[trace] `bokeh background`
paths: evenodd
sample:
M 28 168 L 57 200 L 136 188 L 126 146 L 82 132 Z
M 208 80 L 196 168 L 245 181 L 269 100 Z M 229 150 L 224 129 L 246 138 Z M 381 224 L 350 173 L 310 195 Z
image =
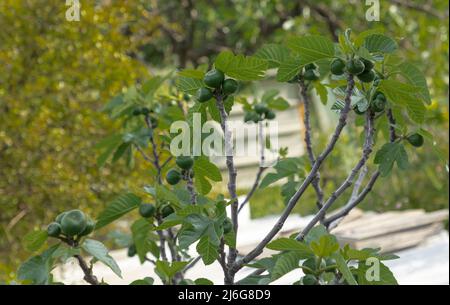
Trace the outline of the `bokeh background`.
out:
M 449 55 L 448 0 L 381 0 L 381 21 L 367 22 L 365 1 L 355 0 L 306 1 L 286 0 L 147 0 L 124 1 L 104 0 L 81 0 L 81 19 L 78 23 L 65 20 L 65 0 L 1 0 L 0 5 L 0 281 L 13 277 L 18 263 L 29 255 L 22 245 L 22 238 L 30 230 L 44 226 L 61 210 L 78 207 L 94 215 L 116 194 L 150 179 L 146 167 L 106 166 L 99 168 L 96 163 L 98 153 L 94 144 L 119 127 L 101 111 L 102 106 L 128 86 L 149 76 L 176 69 L 207 63 L 221 50 L 230 49 L 238 53 L 251 54 L 264 43 L 281 42 L 290 34 L 320 33 L 336 40 L 338 34 L 349 26 L 356 32 L 380 27 L 399 42 L 401 53 L 420 67 L 426 74 L 433 100 L 427 115 L 428 128 L 435 136 L 436 145 L 427 145 L 411 157 L 411 168 L 405 172 L 396 172 L 375 188 L 362 207 L 377 211 L 416 208 L 431 210 L 448 208 L 448 115 Z M 351 144 L 339 147 L 322 171 L 322 178 L 328 191 L 341 181 L 352 158 Z M 282 211 L 283 203 L 276 186 L 256 193 L 251 208 L 252 218 Z M 320 133 L 320 126 L 316 126 L 315 140 L 320 143 L 327 139 L 327 133 Z M 312 212 L 313 204 L 304 206 L 296 212 L 307 214 Z

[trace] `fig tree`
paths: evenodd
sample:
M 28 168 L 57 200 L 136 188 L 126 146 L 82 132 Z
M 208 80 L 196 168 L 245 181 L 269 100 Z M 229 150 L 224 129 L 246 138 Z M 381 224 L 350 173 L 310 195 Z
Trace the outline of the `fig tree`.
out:
M 385 101 L 386 101 L 386 97 L 385 96 L 382 92 L 378 91 L 376 91 L 373 97 L 373 99 L 381 99 Z
M 379 112 L 383 111 L 385 107 L 386 101 L 381 98 L 377 98 L 372 101 L 371 108 L 374 112 Z
M 85 229 L 87 225 L 87 220 L 85 215 L 82 211 L 78 210 L 71 210 L 66 213 L 61 220 L 61 229 L 62 233 L 68 236 L 72 237 L 78 235 L 80 235 Z
M 156 210 L 153 204 L 145 203 L 144 203 L 140 205 L 139 209 L 139 213 L 142 217 L 147 218 L 149 218 L 153 216 Z
M 304 66 L 305 71 L 308 70 L 315 70 L 317 68 L 315 64 L 314 63 L 310 63 L 310 64 L 305 65 L 305 68 Z
M 336 265 L 336 263 L 335 259 L 330 258 L 326 258 L 328 259 L 325 259 L 325 265 L 326 267 L 330 267 Z
M 133 244 L 128 247 L 128 251 L 127 253 L 128 257 L 132 257 L 136 255 L 137 253 L 137 252 L 136 248 L 134 244 Z
M 203 87 L 203 88 L 198 89 L 196 97 L 199 102 L 202 103 L 209 101 L 213 96 L 213 95 L 212 91 L 208 88 Z
M 353 109 L 356 114 L 359 115 L 363 115 L 367 112 L 365 111 L 361 111 L 356 105 Z
M 298 74 L 296 75 L 291 79 L 287 82 L 289 83 L 297 83 L 299 80 L 299 75 Z
M 424 141 L 424 140 L 423 136 L 417 133 L 413 133 L 415 134 L 412 134 L 407 137 L 407 141 L 412 145 L 416 147 L 421 147 L 423 145 Z
M 238 87 L 238 82 L 233 79 L 227 79 L 223 82 L 222 89 L 224 94 L 229 95 L 233 94 L 237 91 Z
M 276 115 L 275 112 L 274 112 L 271 110 L 267 111 L 265 114 L 265 118 L 269 120 L 271 120 L 275 119 Z
M 55 222 L 56 222 L 60 224 L 61 224 L 61 221 L 64 215 L 68 213 L 66 211 L 61 213 L 56 217 Z
M 369 71 L 364 71 L 361 73 L 357 75 L 358 79 L 363 82 L 367 83 L 372 82 L 375 78 L 375 72 L 372 70 L 367 70 Z
M 53 222 L 49 224 L 47 228 L 47 232 L 48 236 L 54 237 L 58 237 L 59 236 L 61 232 L 61 228 L 60 224 L 56 222 Z
M 224 234 L 226 234 L 230 233 L 233 229 L 233 225 L 231 219 L 227 217 L 224 222 L 223 224 L 223 228 Z
M 266 113 L 269 110 L 266 105 L 265 105 L 261 103 L 254 105 L 254 109 L 256 113 L 261 115 Z
M 173 212 L 174 214 L 174 209 L 169 205 L 167 205 L 162 208 L 161 213 L 162 217 L 165 218 L 172 214 Z
M 320 75 L 319 74 L 316 69 L 308 69 L 310 70 L 305 70 L 303 77 L 305 80 L 312 81 L 318 80 Z
M 87 219 L 86 228 L 80 234 L 80 236 L 86 236 L 93 232 L 95 228 L 95 224 L 96 224 L 94 220 L 93 220 L 89 217 L 87 217 Z
M 350 74 L 357 75 L 363 72 L 365 68 L 364 63 L 360 60 L 355 58 L 348 61 L 346 67 L 347 70 Z
M 166 181 L 171 185 L 176 185 L 181 179 L 181 173 L 174 169 L 172 169 L 167 173 L 166 177 Z
M 203 80 L 205 84 L 209 87 L 214 88 L 219 88 L 222 84 L 224 82 L 224 78 L 225 76 L 223 72 L 219 70 L 215 69 L 208 71 L 205 75 Z
M 158 119 L 157 121 L 156 117 L 152 116 L 150 116 L 150 120 L 151 128 L 153 128 L 153 129 L 157 127 L 158 125 Z
M 176 162 L 177 166 L 181 168 L 181 169 L 188 170 L 193 167 L 194 162 L 193 158 L 189 156 L 180 156 L 176 158 Z
M 310 274 L 305 275 L 302 279 L 303 286 L 304 285 L 316 285 L 318 283 L 317 279 L 314 275 Z
M 363 63 L 365 67 L 365 71 L 368 71 L 373 69 L 374 67 L 374 63 L 371 61 L 367 59 L 363 58 L 361 58 L 361 60 Z
M 246 113 L 244 117 L 244 122 L 246 122 L 246 123 L 251 121 L 257 123 L 260 119 L 260 117 L 256 112 L 252 111 L 250 112 L 246 112 Z
M 340 75 L 344 74 L 345 70 L 345 63 L 342 59 L 338 58 L 336 58 L 331 62 L 330 69 L 332 74 L 336 75 Z
M 310 259 L 306 259 L 302 264 L 302 266 L 306 267 L 313 271 L 315 271 L 317 269 L 316 262 L 315 258 L 308 258 Z M 306 274 L 312 274 L 314 273 L 306 269 L 303 269 L 303 272 Z

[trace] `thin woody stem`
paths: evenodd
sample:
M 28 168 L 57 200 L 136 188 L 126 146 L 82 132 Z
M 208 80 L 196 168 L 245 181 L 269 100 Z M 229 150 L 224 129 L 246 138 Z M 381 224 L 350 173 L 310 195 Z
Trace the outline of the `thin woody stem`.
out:
M 263 173 L 266 169 L 266 167 L 264 167 L 265 157 L 265 139 L 264 132 L 261 120 L 259 123 L 258 121 L 258 134 L 259 138 L 258 140 L 260 148 L 260 163 L 256 177 L 254 182 L 250 190 L 244 200 L 240 205 L 238 212 L 239 213 L 245 205 L 246 204 L 247 204 L 259 185 Z
M 176 245 L 174 244 L 175 240 L 175 237 L 173 232 L 171 228 L 168 228 L 167 230 L 167 234 L 169 238 L 168 237 L 167 242 L 169 246 L 169 250 L 171 254 L 172 260 L 173 261 L 181 261 L 181 257 L 176 250 Z
M 158 147 L 155 141 L 154 136 L 154 129 L 151 122 L 150 118 L 147 114 L 145 117 L 145 122 L 147 126 L 151 131 L 150 138 L 150 142 L 152 147 L 152 151 L 153 159 L 149 158 L 141 149 L 141 153 L 147 161 L 150 161 L 155 167 L 157 171 L 157 180 L 158 184 L 162 184 L 162 168 L 166 166 L 172 159 L 170 156 L 164 163 L 160 164 L 160 156 L 158 153 Z M 167 236 L 165 236 L 164 231 L 160 230 L 156 231 L 159 238 L 160 243 L 159 247 L 160 253 L 162 260 L 168 261 L 168 258 L 166 252 L 166 241 L 171 255 L 172 261 L 180 261 L 181 258 L 177 252 L 175 242 L 175 236 L 170 228 L 166 230 Z M 161 217 L 157 217 L 157 222 L 159 226 L 162 222 Z M 178 280 L 182 274 L 178 273 L 176 280 Z M 140 148 L 138 146 L 138 151 Z
M 380 175 L 380 173 L 377 169 L 372 175 L 369 181 L 363 190 L 359 193 L 357 197 L 347 203 L 345 207 L 335 214 L 326 219 L 325 222 L 328 226 L 341 219 L 348 215 L 351 210 L 355 208 L 358 204 L 364 200 L 367 195 L 371 191 L 373 187 Z M 386 113 L 389 122 L 389 126 L 390 142 L 392 143 L 396 141 L 398 137 L 396 134 L 395 129 L 396 122 L 393 114 L 390 108 Z
M 136 148 L 142 156 L 146 161 L 152 163 L 153 165 L 153 160 L 146 154 L 140 146 L 136 145 L 135 146 Z
M 352 201 L 355 200 L 358 195 L 362 184 L 365 177 L 366 177 L 368 170 L 367 164 L 365 165 L 364 165 L 359 174 L 358 178 L 354 184 L 353 190 L 352 193 L 350 200 Z
M 232 202 L 231 205 L 231 218 L 233 225 L 234 233 L 237 234 L 238 228 L 238 204 L 236 189 L 236 182 L 237 172 L 234 164 L 233 151 L 233 147 L 231 131 L 228 130 L 227 126 L 227 122 L 228 116 L 225 110 L 223 102 L 223 97 L 220 93 L 216 95 L 216 103 L 219 110 L 220 115 L 221 119 L 221 128 L 224 133 L 225 144 L 226 164 L 228 171 L 228 191 Z M 234 263 L 237 256 L 237 249 L 234 247 L 229 247 L 228 265 L 230 265 Z
M 160 185 L 162 183 L 161 174 L 162 168 L 159 161 L 158 147 L 154 139 L 154 130 L 151 123 L 150 118 L 149 116 L 145 116 L 145 121 L 147 126 L 151 131 L 150 138 L 150 142 L 152 146 L 152 150 L 153 158 L 152 162 L 155 167 L 157 171 L 157 180 Z
M 80 267 L 82 270 L 84 274 L 84 280 L 87 282 L 92 285 L 99 285 L 99 283 L 96 276 L 94 274 L 93 276 L 92 268 L 88 266 L 82 256 L 78 255 L 74 255 L 78 262 Z
M 371 177 L 367 185 L 366 186 L 358 196 L 341 210 L 337 213 L 333 215 L 326 219 L 325 219 L 324 223 L 329 226 L 331 224 L 340 219 L 344 217 L 363 200 L 366 196 L 372 189 L 375 183 L 378 178 L 380 173 L 379 171 L 375 171 L 373 175 Z
M 341 212 L 348 206 L 349 206 L 356 201 L 359 197 L 360 193 L 360 189 L 362 185 L 363 181 L 367 174 L 368 170 L 367 164 L 363 166 L 363 167 L 360 171 L 359 175 L 355 183 L 354 184 L 353 190 L 350 198 L 344 208 L 340 211 L 338 213 Z M 326 227 L 329 231 L 333 229 L 339 225 L 339 223 L 343 220 L 342 216 L 335 219 L 330 221 L 330 219 L 336 215 L 337 213 L 336 213 L 326 219 L 322 222 Z M 346 213 L 350 212 L 350 210 Z
M 309 232 L 319 221 L 325 217 L 327 211 L 342 194 L 352 185 L 355 178 L 361 169 L 366 163 L 369 157 L 372 152 L 373 146 L 373 138 L 375 130 L 374 125 L 373 112 L 372 114 L 369 110 L 366 115 L 366 139 L 364 145 L 363 152 L 361 158 L 351 171 L 345 180 L 339 187 L 336 191 L 334 191 L 330 197 L 319 211 L 302 231 L 297 235 L 296 240 L 303 240 L 304 238 Z
M 350 110 L 351 98 L 354 87 L 354 80 L 352 75 L 348 75 L 348 79 L 346 93 L 344 108 L 341 110 L 339 120 L 334 132 L 325 150 L 319 155 L 310 172 L 306 177 L 301 185 L 294 195 L 291 198 L 287 204 L 285 209 L 276 223 L 271 230 L 256 247 L 240 260 L 236 262 L 230 269 L 230 273 L 234 274 L 242 268 L 247 263 L 254 259 L 261 254 L 264 248 L 276 235 L 282 228 L 286 220 L 295 206 L 315 177 L 322 164 L 334 148 L 336 143 L 339 138 L 341 133 L 347 122 L 347 117 Z
M 84 278 L 83 279 L 87 282 L 92 285 L 99 285 L 99 283 L 97 277 L 93 274 L 91 265 L 90 268 L 84 259 L 81 255 L 76 254 L 72 256 L 77 259 L 78 263 L 84 274 Z M 58 239 L 59 239 L 67 244 L 71 247 L 77 247 L 78 245 L 78 240 L 74 240 L 73 238 L 58 237 Z
M 162 163 L 160 167 L 161 169 L 165 167 L 173 158 L 171 155 L 170 157 L 169 157 Z
M 156 231 L 159 238 L 160 243 L 159 247 L 160 251 L 160 255 L 162 260 L 167 261 L 167 258 L 165 244 L 165 237 L 162 230 L 158 230 Z M 159 227 L 160 224 L 161 226 L 162 220 L 160 217 L 156 217 L 156 219 Z
M 201 259 L 201 256 L 198 256 L 190 262 L 182 271 L 183 275 L 184 274 L 189 270 L 195 266 Z
M 153 159 L 149 161 L 155 166 L 155 167 L 157 171 L 157 180 L 158 184 L 162 184 L 161 173 L 161 168 L 159 160 L 159 156 L 157 152 L 157 147 L 156 143 L 154 139 L 154 131 L 149 115 L 145 116 L 145 122 L 148 128 L 149 128 L 151 132 L 150 137 L 150 141 L 152 148 Z M 167 261 L 167 256 L 165 246 L 165 242 L 166 238 L 161 230 L 156 230 L 157 234 L 159 238 L 160 243 L 159 247 L 162 260 Z M 162 224 L 162 219 L 159 217 L 156 218 L 158 225 Z
M 304 109 L 304 113 L 303 118 L 305 129 L 305 139 L 307 154 L 310 161 L 311 167 L 315 163 L 316 159 L 312 147 L 311 133 L 310 112 L 310 101 L 309 96 L 307 92 L 307 88 L 303 79 L 301 77 L 299 81 L 300 93 L 303 99 Z M 316 176 L 312 182 L 312 184 L 315 190 L 317 198 L 316 204 L 319 209 L 322 207 L 324 194 L 321 188 L 320 183 L 320 171 L 317 171 Z
M 195 205 L 197 200 L 197 195 L 194 187 L 193 180 L 191 176 L 191 170 L 187 171 L 186 170 L 185 176 L 186 184 L 186 188 L 188 191 L 191 197 L 191 204 Z
M 396 121 L 395 119 L 391 108 L 389 108 L 386 113 L 387 119 L 388 117 L 389 126 L 389 130 L 390 142 L 394 142 L 397 138 L 396 131 L 395 132 Z
M 223 236 L 220 241 L 219 250 L 219 256 L 218 261 L 221 266 L 224 273 L 224 283 L 227 284 L 232 284 L 234 281 L 233 277 L 230 276 L 229 271 L 228 265 L 227 265 L 226 261 L 225 244 Z

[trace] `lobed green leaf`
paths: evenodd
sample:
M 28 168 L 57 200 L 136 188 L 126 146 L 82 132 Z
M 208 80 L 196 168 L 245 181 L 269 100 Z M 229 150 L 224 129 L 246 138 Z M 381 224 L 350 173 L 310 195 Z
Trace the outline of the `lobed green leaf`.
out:
M 97 219 L 95 230 L 99 229 L 107 225 L 128 213 L 133 210 L 139 206 L 141 202 L 141 198 L 132 193 L 126 193 L 120 195 L 113 200 L 100 214 Z
M 114 259 L 108 254 L 109 250 L 105 247 L 103 243 L 92 239 L 85 239 L 81 246 L 82 249 L 94 257 L 94 258 L 103 263 L 107 266 L 117 275 L 121 278 L 121 271 L 118 265 Z

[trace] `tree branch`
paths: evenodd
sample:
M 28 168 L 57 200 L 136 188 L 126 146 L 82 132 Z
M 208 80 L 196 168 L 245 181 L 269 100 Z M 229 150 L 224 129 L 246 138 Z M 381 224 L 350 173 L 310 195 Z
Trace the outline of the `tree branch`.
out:
M 164 231 L 158 230 L 156 231 L 159 238 L 160 243 L 159 247 L 160 253 L 162 260 L 167 261 L 167 257 L 165 249 L 165 238 L 163 232 Z M 160 217 L 155 217 L 157 221 L 159 227 L 160 224 L 161 226 L 162 221 Z
M 76 254 L 72 256 L 77 259 L 78 263 L 84 274 L 84 278 L 83 279 L 87 282 L 92 285 L 99 285 L 99 283 L 97 277 L 93 274 L 92 270 L 92 266 L 91 264 L 90 268 L 84 259 L 81 255 Z M 79 243 L 78 239 L 74 239 L 71 237 L 61 237 L 61 236 L 57 238 L 71 247 L 75 248 L 78 247 Z
M 367 175 L 368 169 L 367 164 L 365 164 L 361 170 L 359 175 L 358 178 L 354 184 L 354 185 L 350 201 L 352 201 L 356 199 L 359 193 L 359 191 L 366 175 Z
M 135 145 L 136 149 L 139 151 L 142 156 L 146 161 L 152 163 L 153 165 L 153 160 L 145 153 L 139 145 Z
M 167 242 L 169 247 L 169 250 L 171 254 L 172 261 L 181 261 L 181 257 L 178 253 L 176 249 L 175 241 L 175 237 L 173 233 L 172 228 L 168 228 L 166 231 L 169 238 L 167 238 Z
M 226 262 L 226 256 L 224 248 L 225 246 L 224 238 L 222 237 L 220 241 L 219 252 L 219 256 L 218 261 L 221 266 L 224 273 L 224 283 L 227 284 L 233 284 L 234 279 L 233 276 L 230 276 L 229 270 L 228 266 Z
M 162 163 L 160 167 L 161 167 L 161 169 L 165 167 L 173 158 L 171 155 L 170 157 L 169 157 Z
M 361 193 L 353 200 L 350 200 L 344 208 L 334 215 L 331 216 L 323 222 L 329 226 L 338 220 L 343 218 L 348 215 L 348 213 L 360 203 L 364 200 L 367 195 L 372 189 L 378 178 L 380 173 L 377 169 L 371 177 L 368 183 Z M 396 141 L 397 137 L 395 130 L 396 121 L 390 108 L 386 113 L 389 122 L 389 126 L 390 142 L 392 143 Z
M 236 191 L 236 182 L 237 172 L 234 165 L 233 151 L 233 147 L 231 131 L 228 130 L 227 125 L 227 119 L 228 117 L 224 107 L 223 100 L 223 96 L 220 94 L 216 94 L 216 103 L 219 110 L 220 115 L 221 119 L 221 127 L 224 133 L 225 144 L 226 164 L 228 171 L 229 178 L 228 185 L 228 189 L 231 201 L 231 218 L 235 235 L 237 235 L 238 227 L 238 203 Z M 233 247 L 229 247 L 229 251 L 228 264 L 233 264 L 236 258 L 237 254 L 237 250 Z
M 198 256 L 190 262 L 182 271 L 183 275 L 184 274 L 189 270 L 195 266 L 201 259 L 201 256 Z
M 339 187 L 330 197 L 325 203 L 324 205 L 314 217 L 296 238 L 298 240 L 303 240 L 304 238 L 309 232 L 325 215 L 327 211 L 334 203 L 344 192 L 347 189 L 352 185 L 354 179 L 359 172 L 361 168 L 365 165 L 372 151 L 373 147 L 373 138 L 375 130 L 374 127 L 373 113 L 367 110 L 366 119 L 366 139 L 364 145 L 362 156 L 345 180 Z
M 186 172 L 185 177 L 186 183 L 186 187 L 191 197 L 191 204 L 195 205 L 197 200 L 197 195 L 193 184 L 193 180 L 191 176 L 191 170 L 190 170 Z
M 396 125 L 396 121 L 395 119 L 391 108 L 389 108 L 386 113 L 387 119 L 388 117 L 389 126 L 389 130 L 390 142 L 394 142 L 397 138 L 396 131 L 395 132 Z
M 443 13 L 445 14 L 441 14 L 436 10 L 435 10 L 431 4 L 417 4 L 412 1 L 396 0 L 391 0 L 391 2 L 399 6 L 406 7 L 406 8 L 414 10 L 425 13 L 432 16 L 440 19 L 444 19 L 448 17 L 449 16 L 448 9 Z
M 147 126 L 151 131 L 150 138 L 150 142 L 152 146 L 152 150 L 153 158 L 152 162 L 154 165 L 157 171 L 157 180 L 160 185 L 162 183 L 161 174 L 161 168 L 159 160 L 159 156 L 157 150 L 158 148 L 154 139 L 154 130 L 151 123 L 150 118 L 149 116 L 145 116 L 145 122 Z
M 351 196 L 346 205 L 347 206 L 348 206 L 358 198 L 361 186 L 366 175 L 367 175 L 368 169 L 367 164 L 365 164 L 361 170 L 359 174 L 358 178 L 354 184 L 353 190 Z M 337 221 L 333 221 L 326 220 L 322 222 L 326 227 L 327 228 L 329 232 L 330 231 L 339 225 L 339 223 L 344 219 L 340 218 L 335 220 Z M 333 218 L 336 215 L 332 215 Z M 337 212 L 338 213 L 341 211 Z
M 310 104 L 309 97 L 307 92 L 307 88 L 303 79 L 299 80 L 300 93 L 302 97 L 304 105 L 304 113 L 303 118 L 305 129 L 305 141 L 307 150 L 307 154 L 310 161 L 311 166 L 313 166 L 316 160 L 312 147 L 311 133 L 310 114 Z M 317 198 L 317 202 L 316 202 L 318 209 L 322 208 L 323 204 L 323 199 L 324 195 L 320 185 L 320 171 L 317 171 L 316 175 L 312 182 L 312 184 L 315 190 Z
M 337 32 L 338 30 L 342 29 L 342 23 L 337 17 L 326 5 L 316 4 L 317 1 L 314 1 L 314 4 L 310 3 L 310 1 L 304 1 L 311 10 L 324 19 L 328 27 L 328 29 L 333 38 L 333 39 L 336 43 L 338 41 L 338 37 Z
M 300 1 L 296 3 L 294 7 L 293 7 L 289 10 L 281 12 L 278 12 L 278 20 L 273 23 L 269 23 L 270 19 L 262 17 L 259 21 L 260 34 L 259 37 L 264 38 L 262 37 L 267 37 L 271 36 L 274 32 L 282 27 L 284 23 L 293 17 L 297 16 L 301 14 L 303 8 L 302 7 Z
M 160 243 L 159 247 L 160 253 L 162 260 L 167 261 L 168 259 L 165 245 L 167 240 L 168 247 L 171 255 L 172 261 L 182 260 L 178 255 L 174 245 L 175 243 L 175 238 L 170 228 L 165 231 L 167 231 L 168 236 L 164 236 L 164 232 L 160 230 L 156 231 L 159 238 Z M 158 184 L 162 184 L 162 180 L 161 175 L 162 169 L 173 157 L 169 157 L 161 166 L 158 151 L 157 153 L 158 148 L 156 143 L 154 139 L 154 129 L 151 122 L 150 118 L 147 114 L 145 117 L 145 122 L 147 126 L 151 132 L 150 137 L 150 141 L 152 148 L 153 160 L 147 157 L 150 161 L 155 167 L 157 171 L 157 180 Z M 161 225 L 162 221 L 161 217 L 156 217 L 158 225 Z M 143 151 L 141 153 L 145 155 Z
M 339 120 L 334 132 L 325 150 L 319 155 L 310 172 L 305 179 L 300 187 L 287 204 L 285 209 L 277 222 L 271 230 L 257 246 L 243 258 L 235 263 L 229 271 L 234 274 L 241 269 L 243 265 L 254 259 L 261 254 L 264 248 L 276 235 L 283 227 L 284 223 L 303 194 L 316 175 L 323 162 L 332 151 L 342 131 L 346 124 L 351 102 L 351 97 L 354 87 L 354 79 L 352 75 L 349 75 L 347 81 L 348 81 L 344 106 L 340 114 Z
M 145 257 L 145 261 L 147 261 L 154 265 L 156 265 L 156 261 L 147 257 Z
M 325 218 L 324 224 L 325 223 L 329 226 L 334 222 L 348 215 L 350 211 L 358 205 L 366 196 L 372 189 L 374 185 L 380 174 L 378 170 L 374 172 L 374 173 L 371 177 L 368 183 L 361 193 L 352 201 L 351 201 L 341 210 L 335 214 L 326 219 Z
M 92 268 L 88 267 L 87 263 L 85 261 L 81 255 L 74 255 L 74 256 L 78 261 L 79 265 L 82 270 L 84 274 L 84 280 L 90 284 L 93 285 L 99 285 L 99 283 L 95 275 L 93 275 L 92 270 Z
M 259 137 L 258 141 L 260 146 L 260 163 L 258 171 L 256 175 L 256 177 L 251 189 L 244 200 L 241 204 L 238 210 L 238 214 L 240 212 L 245 205 L 250 199 L 253 195 L 257 188 L 261 179 L 262 174 L 266 169 L 267 168 L 263 166 L 265 161 L 265 153 L 264 155 L 265 147 L 265 139 L 263 127 L 261 121 L 259 121 L 258 124 L 259 131 L 258 135 Z

